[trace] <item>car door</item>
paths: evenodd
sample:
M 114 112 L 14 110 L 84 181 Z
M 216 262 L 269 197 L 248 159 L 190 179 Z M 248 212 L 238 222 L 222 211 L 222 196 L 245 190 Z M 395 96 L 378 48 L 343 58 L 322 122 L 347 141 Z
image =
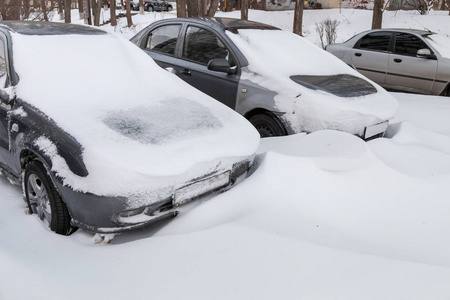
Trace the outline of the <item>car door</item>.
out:
M 388 71 L 386 79 L 387 86 L 396 89 L 413 92 L 430 93 L 432 89 L 436 74 L 437 66 L 437 59 L 433 58 L 419 57 L 417 55 L 418 50 L 425 49 L 429 49 L 431 54 L 433 53 L 426 43 L 418 36 L 408 33 L 396 33 L 393 53 L 389 55 L 388 66 Z
M 169 24 L 160 26 L 150 31 L 144 38 L 144 42 L 140 45 L 147 54 L 152 57 L 159 66 L 166 69 L 171 70 L 176 66 L 177 60 L 176 53 L 177 45 L 182 26 L 181 22 L 180 24 Z
M 12 107 L 12 104 L 6 93 L 5 88 L 7 87 L 8 83 L 7 48 L 7 40 L 5 35 L 0 32 L 0 162 L 1 166 L 9 171 L 11 171 L 13 165 L 12 158 L 9 145 L 10 147 L 9 139 L 10 139 L 8 119 L 8 114 Z
M 351 52 L 351 58 L 353 66 L 361 73 L 370 79 L 381 85 L 385 83 L 388 65 L 389 51 L 392 33 L 384 31 L 376 31 L 368 34 L 361 38 L 355 45 Z
M 193 25 L 188 25 L 183 36 L 183 44 L 181 58 L 177 61 L 176 74 L 185 81 L 194 87 L 211 96 L 217 100 L 230 107 L 235 109 L 239 76 L 239 68 L 236 57 L 224 40 L 216 33 L 208 29 Z M 227 59 L 233 70 L 233 74 L 222 72 L 209 70 L 207 66 L 209 61 L 216 58 L 220 58 Z

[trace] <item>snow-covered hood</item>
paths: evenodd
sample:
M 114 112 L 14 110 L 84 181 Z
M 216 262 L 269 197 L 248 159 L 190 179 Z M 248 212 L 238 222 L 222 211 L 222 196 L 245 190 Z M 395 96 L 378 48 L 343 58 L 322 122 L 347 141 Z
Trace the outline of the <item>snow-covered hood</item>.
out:
M 14 65 L 20 79 L 16 91 L 17 97 L 32 104 L 54 120 L 58 126 L 73 136 L 83 147 L 83 159 L 90 174 L 85 178 L 79 178 L 69 172 L 59 174 L 67 184 L 84 191 L 91 191 L 91 186 L 107 185 L 109 179 L 115 182 L 145 182 L 141 177 L 171 177 L 188 172 L 195 165 L 231 157 L 240 158 L 253 155 L 259 144 L 259 136 L 254 128 L 242 117 L 230 109 L 186 84 L 175 76 L 157 66 L 146 54 L 129 42 L 112 34 L 91 36 L 73 35 L 49 36 L 25 36 L 13 33 Z M 51 154 L 52 145 L 44 138 L 37 142 Z M 105 187 L 102 193 L 114 192 L 118 188 Z M 65 169 L 64 162 L 60 162 L 59 171 Z M 56 157 L 52 163 L 57 163 Z
M 369 115 L 381 120 L 391 119 L 395 114 L 398 108 L 398 102 L 382 88 L 345 64 L 331 54 L 324 51 L 302 37 L 289 32 L 278 30 L 264 30 L 244 29 L 235 34 L 230 32 L 226 33 L 238 47 L 247 59 L 249 63 L 242 75 L 242 79 L 251 81 L 275 92 L 281 97 L 280 101 L 275 100 L 279 109 L 283 110 L 284 106 L 289 106 L 285 98 L 291 99 L 290 104 L 294 101 L 301 102 L 302 109 L 309 107 L 315 111 L 319 111 L 325 106 L 329 109 L 335 109 L 341 111 L 353 112 L 364 115 Z M 290 77 L 303 75 L 312 76 L 344 75 L 345 73 L 371 83 L 377 92 L 366 95 L 354 97 L 340 97 L 322 90 L 313 90 L 297 83 Z M 329 122 L 333 122 L 331 113 L 327 118 Z M 342 120 L 337 120 L 337 125 Z M 283 111 L 287 111 L 288 107 Z

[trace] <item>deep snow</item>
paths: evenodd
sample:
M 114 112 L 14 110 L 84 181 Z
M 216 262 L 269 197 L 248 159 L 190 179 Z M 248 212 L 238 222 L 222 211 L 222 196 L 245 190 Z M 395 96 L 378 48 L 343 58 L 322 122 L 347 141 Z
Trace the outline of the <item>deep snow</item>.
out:
M 110 245 L 94 245 L 92 234 L 80 230 L 69 237 L 58 236 L 45 229 L 36 217 L 26 215 L 19 187 L 9 185 L 5 178 L 0 178 L 2 207 L 0 214 L 0 299 L 325 299 L 446 299 L 450 297 L 449 215 L 450 169 L 450 103 L 448 98 L 394 93 L 400 104 L 400 110 L 391 122 L 387 137 L 366 143 L 350 134 L 330 131 L 263 140 L 252 175 L 227 192 L 192 204 L 179 216 L 165 225 L 116 237 Z M 305 11 L 305 28 L 314 28 L 314 23 L 328 16 L 348 20 L 342 25 L 338 39 L 346 39 L 355 33 L 370 28 L 370 11 L 352 10 Z M 420 23 L 432 30 L 448 33 L 448 12 L 422 16 L 411 12 L 384 12 L 384 27 Z M 266 22 L 289 30 L 293 12 L 268 13 L 251 11 L 250 17 L 264 18 Z M 158 13 L 145 14 L 153 21 Z M 238 16 L 239 11 L 223 15 Z

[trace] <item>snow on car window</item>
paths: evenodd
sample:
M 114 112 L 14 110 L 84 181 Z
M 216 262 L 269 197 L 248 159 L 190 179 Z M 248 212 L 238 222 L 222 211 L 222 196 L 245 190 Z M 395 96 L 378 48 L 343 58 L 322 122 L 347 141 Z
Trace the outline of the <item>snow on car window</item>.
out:
M 445 36 L 436 34 L 434 34 L 426 36 L 427 41 L 431 44 L 432 48 L 433 47 L 438 51 L 441 56 L 446 58 L 450 58 L 450 38 Z
M 163 102 L 156 106 L 144 107 L 138 107 L 124 111 L 113 111 L 108 113 L 103 122 L 112 129 L 127 137 L 144 144 L 163 144 L 178 138 L 185 138 L 194 133 L 197 134 L 221 127 L 222 124 L 207 107 L 193 101 L 186 99 L 173 99 Z

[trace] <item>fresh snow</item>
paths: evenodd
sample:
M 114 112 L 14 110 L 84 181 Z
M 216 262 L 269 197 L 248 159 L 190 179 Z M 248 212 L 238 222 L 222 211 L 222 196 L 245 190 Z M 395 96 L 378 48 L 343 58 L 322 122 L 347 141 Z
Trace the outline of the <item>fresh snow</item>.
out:
M 393 93 L 401 108 L 392 120 L 386 137 L 365 143 L 354 136 L 340 132 L 322 131 L 308 135 L 297 135 L 262 140 L 252 175 L 227 192 L 192 203 L 174 220 L 146 230 L 119 235 L 109 245 L 96 245 L 92 234 L 80 230 L 69 237 L 59 236 L 45 229 L 37 217 L 25 215 L 26 204 L 21 200 L 21 189 L 0 178 L 2 207 L 0 214 L 0 299 L 53 299 L 320 299 L 448 299 L 450 295 L 450 239 L 450 205 L 448 197 L 450 193 L 450 103 L 448 98 L 441 97 Z M 361 31 L 370 29 L 371 10 L 335 10 L 304 11 L 304 30 L 315 44 L 314 24 L 328 17 L 340 20 L 337 41 L 342 41 Z M 431 12 L 426 17 L 414 12 L 395 12 L 385 11 L 383 27 L 425 27 L 442 34 L 449 34 L 448 12 Z M 268 12 L 250 11 L 251 18 L 290 30 L 294 12 Z M 168 13 L 147 13 L 143 16 L 135 16 L 136 28 L 142 28 L 158 18 L 172 16 Z M 128 29 L 117 27 L 127 39 L 134 34 Z M 239 11 L 218 15 L 239 17 Z

